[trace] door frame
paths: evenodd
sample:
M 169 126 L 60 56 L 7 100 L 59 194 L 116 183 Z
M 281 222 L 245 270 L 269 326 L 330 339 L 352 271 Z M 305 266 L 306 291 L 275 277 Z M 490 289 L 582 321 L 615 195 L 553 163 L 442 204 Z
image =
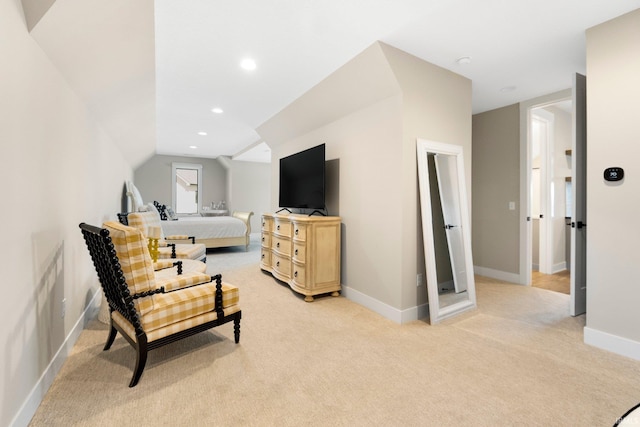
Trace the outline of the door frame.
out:
M 531 148 L 530 144 L 531 138 L 531 123 L 530 118 L 532 109 L 543 107 L 565 100 L 572 99 L 572 89 L 564 90 L 526 101 L 520 103 L 520 213 L 521 217 L 520 224 L 520 253 L 519 284 L 529 286 L 531 285 L 532 255 L 531 198 L 530 199 L 531 177 Z

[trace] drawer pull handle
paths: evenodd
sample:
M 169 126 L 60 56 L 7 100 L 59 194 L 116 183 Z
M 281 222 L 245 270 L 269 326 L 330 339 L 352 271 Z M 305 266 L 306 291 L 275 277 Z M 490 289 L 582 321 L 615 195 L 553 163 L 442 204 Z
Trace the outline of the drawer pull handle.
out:
M 296 270 L 294 273 L 294 277 L 296 277 L 297 279 L 298 273 Z
M 295 252 L 294 252 L 297 257 L 298 254 L 298 249 L 295 249 Z
M 263 260 L 265 258 L 265 254 L 262 254 L 261 257 Z
M 280 230 L 280 225 L 278 225 L 277 228 L 277 230 Z
M 262 239 L 263 243 L 265 241 L 265 237 L 263 235 Z
M 299 231 L 297 228 L 295 231 L 295 235 L 297 236 Z
M 276 262 L 276 267 L 279 267 L 279 261 Z
M 277 249 L 278 248 L 280 247 L 280 243 L 278 242 L 276 245 Z

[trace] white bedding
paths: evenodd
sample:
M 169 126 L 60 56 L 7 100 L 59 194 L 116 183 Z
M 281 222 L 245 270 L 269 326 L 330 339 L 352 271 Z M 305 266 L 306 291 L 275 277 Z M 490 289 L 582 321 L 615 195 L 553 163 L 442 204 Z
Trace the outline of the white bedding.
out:
M 247 230 L 246 225 L 243 221 L 237 218 L 229 216 L 209 217 L 181 217 L 177 220 L 173 221 L 169 220 L 165 221 L 161 221 L 163 231 L 165 236 L 172 235 L 184 235 L 193 236 L 198 239 L 241 237 L 245 235 Z

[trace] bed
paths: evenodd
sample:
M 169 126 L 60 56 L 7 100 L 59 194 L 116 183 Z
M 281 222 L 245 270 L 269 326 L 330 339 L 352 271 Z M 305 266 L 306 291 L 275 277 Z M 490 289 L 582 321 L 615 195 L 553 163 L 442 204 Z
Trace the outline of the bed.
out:
M 193 236 L 196 243 L 202 243 L 208 248 L 215 248 L 237 246 L 245 246 L 245 250 L 248 250 L 251 230 L 250 221 L 253 212 L 246 212 L 234 211 L 231 216 L 182 216 L 174 220 L 160 220 L 164 236 L 180 235 Z M 131 202 L 131 211 L 138 211 L 156 209 L 153 203 L 145 204 L 140 193 L 131 181 L 126 182 L 127 195 Z
M 165 235 L 180 235 L 195 236 L 195 243 L 203 243 L 208 248 L 226 247 L 243 245 L 248 249 L 250 238 L 250 219 L 254 212 L 233 212 L 232 216 L 190 216 L 180 217 L 176 220 L 171 220 L 161 221 L 162 228 Z

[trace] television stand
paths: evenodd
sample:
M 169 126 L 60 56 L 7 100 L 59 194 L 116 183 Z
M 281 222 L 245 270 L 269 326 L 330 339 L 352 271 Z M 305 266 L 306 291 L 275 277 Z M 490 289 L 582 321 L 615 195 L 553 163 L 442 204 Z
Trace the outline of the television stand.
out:
M 327 294 L 338 296 L 341 289 L 340 278 L 341 218 L 333 216 L 318 216 L 310 217 L 298 214 L 262 214 L 260 269 L 270 272 L 275 278 L 284 282 L 294 291 L 305 296 L 304 300 L 308 302 L 313 301 L 316 295 Z

